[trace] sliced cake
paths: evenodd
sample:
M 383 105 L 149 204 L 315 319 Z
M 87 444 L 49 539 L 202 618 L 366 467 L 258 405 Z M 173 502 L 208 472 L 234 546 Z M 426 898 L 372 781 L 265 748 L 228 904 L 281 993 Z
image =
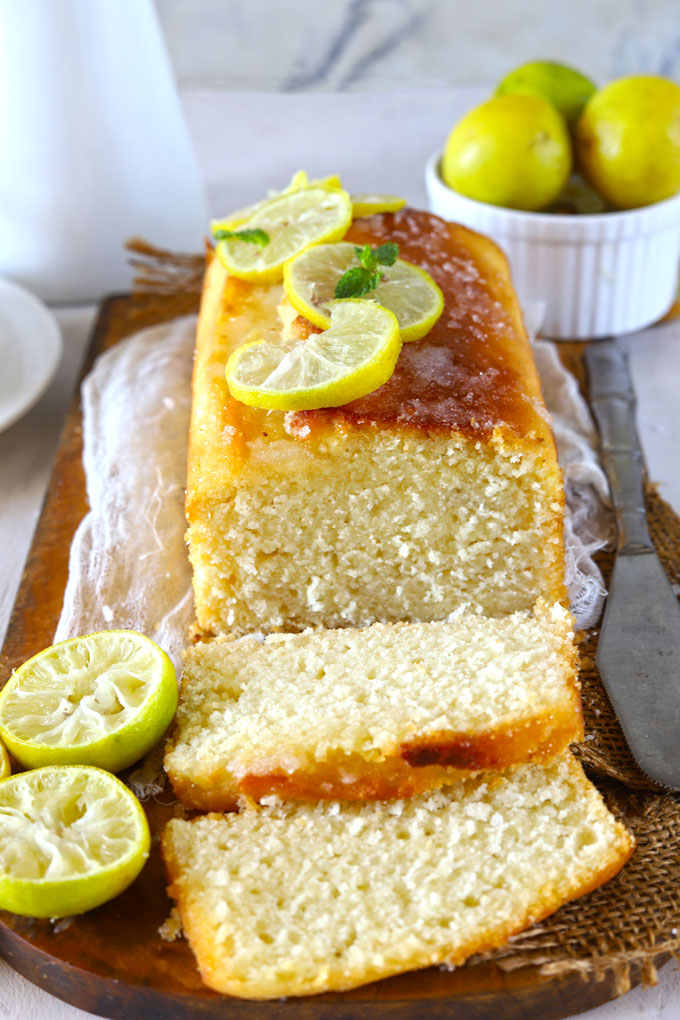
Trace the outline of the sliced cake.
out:
M 364 626 L 375 621 L 434 621 L 469 603 L 494 616 L 532 608 L 538 596 L 552 603 L 564 599 L 562 522 L 564 498 L 552 433 L 505 256 L 488 238 L 424 212 L 404 210 L 355 221 L 345 239 L 356 244 L 397 242 L 400 257 L 428 271 L 444 293 L 444 312 L 424 339 L 404 344 L 392 378 L 375 392 L 337 408 L 283 413 L 250 408 L 230 397 L 224 375 L 227 358 L 238 346 L 258 338 L 281 344 L 284 323 L 301 339 L 313 329 L 305 319 L 285 315 L 282 284 L 243 281 L 229 276 L 217 257 L 208 265 L 199 320 L 194 378 L 186 507 L 198 626 L 206 634 L 299 631 L 311 626 Z
M 463 614 L 450 621 L 413 624 L 376 624 L 364 629 L 349 628 L 228 641 L 219 639 L 196 645 L 187 651 L 179 709 L 165 764 L 176 793 L 187 807 L 211 810 L 233 809 L 241 794 L 256 799 L 275 793 L 290 798 L 384 799 L 408 796 L 481 769 L 502 769 L 519 762 L 548 760 L 583 735 L 571 616 L 561 606 L 538 603 L 534 615 L 519 613 L 496 619 Z
M 248 998 L 270 998 L 347 989 L 400 972 L 445 962 L 458 965 L 475 952 L 492 949 L 571 899 L 583 895 L 615 875 L 632 853 L 633 839 L 611 814 L 568 751 L 551 765 L 523 765 L 502 776 L 485 774 L 444 789 L 390 804 L 321 802 L 315 804 L 285 803 L 229 814 L 170 821 L 162 835 L 162 848 L 170 879 L 169 892 L 178 904 L 184 928 L 205 983 L 220 992 Z

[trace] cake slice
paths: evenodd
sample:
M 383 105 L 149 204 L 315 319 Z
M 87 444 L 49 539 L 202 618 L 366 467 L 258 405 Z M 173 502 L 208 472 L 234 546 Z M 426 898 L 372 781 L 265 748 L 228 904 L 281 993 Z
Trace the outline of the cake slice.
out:
M 498 619 L 463 614 L 447 623 L 375 624 L 370 627 L 269 636 L 263 643 L 253 638 L 198 644 L 187 651 L 179 709 L 165 764 L 177 796 L 187 807 L 212 810 L 232 809 L 241 794 L 256 799 L 272 794 L 301 799 L 385 799 L 408 796 L 482 769 L 502 769 L 519 762 L 548 760 L 583 735 L 571 616 L 561 606 L 538 603 L 533 616 L 522 612 Z
M 258 338 L 281 344 L 284 320 L 299 339 L 309 335 L 311 324 L 284 311 L 282 285 L 248 282 L 230 277 L 217 257 L 207 267 L 197 334 L 186 507 L 198 627 L 207 635 L 302 630 L 313 625 L 333 628 L 382 622 L 439 620 L 468 604 L 493 617 L 532 607 L 539 596 L 551 603 L 565 599 L 562 528 L 564 498 L 553 438 L 506 259 L 490 239 L 425 212 L 406 210 L 355 220 L 346 239 L 357 244 L 397 242 L 400 256 L 427 270 L 444 292 L 444 313 L 423 340 L 404 344 L 392 378 L 376 391 L 343 407 L 286 413 L 249 408 L 229 396 L 224 373 L 228 355 L 240 345 Z
M 473 953 L 494 948 L 571 899 L 583 895 L 614 876 L 632 853 L 633 839 L 610 813 L 569 752 L 550 765 L 521 765 L 504 776 L 484 774 L 438 791 L 390 804 L 321 802 L 315 804 L 283 803 L 224 816 L 213 815 L 169 822 L 162 835 L 162 849 L 170 879 L 169 893 L 178 904 L 184 928 L 205 983 L 220 992 L 248 998 L 270 998 L 347 989 L 400 972 L 446 962 L 458 965 Z

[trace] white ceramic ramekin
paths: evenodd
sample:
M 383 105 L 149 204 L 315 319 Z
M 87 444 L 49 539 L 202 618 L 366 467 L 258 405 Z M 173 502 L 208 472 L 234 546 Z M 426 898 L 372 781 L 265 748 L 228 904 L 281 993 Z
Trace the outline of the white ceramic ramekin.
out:
M 573 215 L 524 212 L 481 203 L 455 192 L 443 182 L 440 172 L 440 153 L 433 154 L 427 162 L 425 174 L 430 210 L 448 220 L 457 221 L 493 238 L 509 257 L 515 287 L 521 302 L 546 301 L 546 312 L 541 334 L 556 339 L 585 339 L 629 332 L 643 328 L 663 316 L 670 309 L 676 293 L 680 255 L 680 195 L 640 209 L 592 215 Z

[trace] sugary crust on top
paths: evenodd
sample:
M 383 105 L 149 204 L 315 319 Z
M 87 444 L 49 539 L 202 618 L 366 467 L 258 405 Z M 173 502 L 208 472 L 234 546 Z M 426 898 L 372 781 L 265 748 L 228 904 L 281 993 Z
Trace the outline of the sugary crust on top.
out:
M 330 423 L 347 427 L 375 426 L 459 432 L 486 439 L 496 428 L 519 438 L 552 439 L 536 371 L 505 256 L 491 240 L 460 225 L 447 222 L 430 213 L 406 208 L 397 214 L 380 215 L 355 221 L 346 239 L 358 244 L 397 241 L 400 257 L 428 271 L 444 293 L 444 311 L 432 330 L 420 341 L 405 344 L 392 377 L 379 390 L 340 408 L 295 413 L 289 417 L 289 429 L 294 434 L 321 428 Z
M 346 239 L 357 243 L 395 240 L 400 246 L 400 256 L 428 270 L 440 286 L 446 299 L 443 314 L 428 336 L 403 346 L 393 377 L 377 391 L 342 407 L 288 414 L 247 408 L 230 397 L 224 376 L 225 361 L 236 346 L 269 331 L 270 338 L 280 331 L 276 308 L 283 294 L 280 284 L 258 285 L 230 278 L 216 258 L 208 261 L 198 326 L 189 453 L 188 505 L 244 468 L 251 440 L 269 437 L 307 447 L 324 431 L 383 430 L 441 434 L 460 433 L 485 442 L 501 435 L 507 444 L 543 446 L 549 459 L 555 460 L 554 441 L 506 259 L 498 247 L 487 238 L 425 212 L 407 209 L 355 221 Z

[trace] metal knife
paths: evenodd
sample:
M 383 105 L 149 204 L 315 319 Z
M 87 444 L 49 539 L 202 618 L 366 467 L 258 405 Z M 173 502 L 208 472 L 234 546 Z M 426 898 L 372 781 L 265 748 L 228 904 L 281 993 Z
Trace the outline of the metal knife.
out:
M 600 433 L 602 459 L 608 477 L 618 526 L 618 546 L 596 657 L 598 668 L 633 755 L 640 767 L 654 782 L 680 790 L 680 606 L 656 554 L 647 528 L 643 489 L 643 456 L 635 422 L 636 400 L 631 381 L 627 351 L 620 340 L 613 338 L 589 342 L 585 354 L 589 379 L 590 401 Z

